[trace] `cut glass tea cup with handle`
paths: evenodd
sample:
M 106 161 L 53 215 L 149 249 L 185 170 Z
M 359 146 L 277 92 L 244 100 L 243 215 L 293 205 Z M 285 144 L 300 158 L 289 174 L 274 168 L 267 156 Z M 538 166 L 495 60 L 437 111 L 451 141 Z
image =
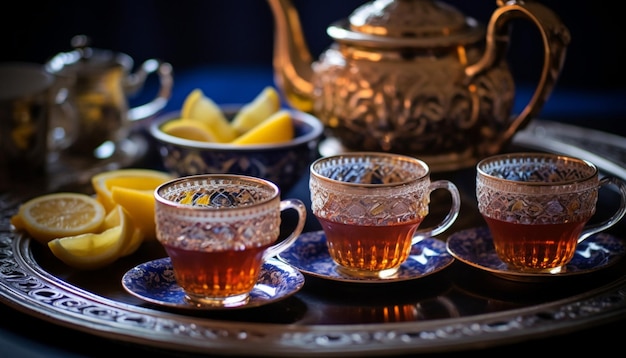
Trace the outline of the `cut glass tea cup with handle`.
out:
M 409 156 L 380 152 L 352 152 L 318 159 L 310 167 L 310 191 L 313 213 L 322 226 L 330 255 L 337 265 L 338 271 L 349 276 L 380 278 L 393 277 L 408 258 L 413 245 L 425 238 L 437 235 L 445 231 L 455 222 L 460 210 L 460 195 L 456 186 L 448 180 L 431 181 L 429 167 L 425 162 Z M 438 189 L 447 190 L 451 197 L 451 206 L 446 216 L 437 224 L 428 228 L 417 229 L 429 212 L 430 193 Z
M 488 157 L 477 163 L 476 192 L 479 211 L 486 221 L 491 233 L 497 256 L 512 269 L 528 272 L 542 272 L 559 273 L 573 257 L 578 243 L 593 235 L 609 228 L 621 220 L 626 212 L 626 182 L 615 177 L 600 178 L 598 168 L 588 161 L 569 156 L 546 153 L 510 153 Z M 609 219 L 593 224 L 588 223 L 596 211 L 599 188 L 609 185 L 616 187 L 621 204 Z
M 278 187 L 272 182 L 256 177 L 228 174 L 206 174 L 178 178 L 162 184 L 155 191 L 155 213 L 157 238 L 170 258 L 177 283 L 184 291 L 187 301 L 199 307 L 238 307 L 246 304 L 256 283 L 264 261 L 279 254 L 294 243 L 303 229 L 306 218 L 306 206 L 298 199 L 281 199 Z M 290 233 L 280 241 L 281 213 L 288 209 L 297 211 L 298 217 L 297 223 Z

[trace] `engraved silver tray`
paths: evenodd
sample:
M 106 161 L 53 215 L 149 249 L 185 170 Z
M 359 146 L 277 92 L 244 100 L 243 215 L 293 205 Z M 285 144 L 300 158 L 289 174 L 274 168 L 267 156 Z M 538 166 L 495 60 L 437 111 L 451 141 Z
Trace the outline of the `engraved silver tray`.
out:
M 626 309 L 626 262 L 622 261 L 597 273 L 576 277 L 575 285 L 566 276 L 550 282 L 524 283 L 506 280 L 457 262 L 441 272 L 423 279 L 388 285 L 383 291 L 377 286 L 336 283 L 307 276 L 303 289 L 286 300 L 262 307 L 231 312 L 195 312 L 158 307 L 141 301 L 124 292 L 119 281 L 124 272 L 139 263 L 165 255 L 157 243 L 147 243 L 135 254 L 116 263 L 102 272 L 73 272 L 56 261 L 49 252 L 31 242 L 29 237 L 12 231 L 9 220 L 24 196 L 0 195 L 0 301 L 20 311 L 53 323 L 106 338 L 187 353 L 257 356 L 382 356 L 477 349 L 572 331 L 624 317 Z M 603 171 L 626 179 L 626 139 L 608 134 L 558 123 L 536 120 L 514 138 L 511 147 L 559 152 L 595 161 Z M 473 193 L 473 171 L 440 174 L 456 182 L 463 193 L 463 214 L 451 231 L 477 225 L 479 218 L 474 210 Z M 624 223 L 613 231 L 624 233 Z M 306 177 L 299 188 L 306 188 Z M 436 216 L 438 209 L 430 211 Z

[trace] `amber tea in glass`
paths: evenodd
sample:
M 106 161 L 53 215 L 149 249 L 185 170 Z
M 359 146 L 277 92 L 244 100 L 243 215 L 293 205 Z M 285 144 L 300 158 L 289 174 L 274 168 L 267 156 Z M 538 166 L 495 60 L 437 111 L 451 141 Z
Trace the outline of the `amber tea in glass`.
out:
M 259 178 L 229 174 L 223 175 L 198 175 L 179 178 L 160 185 L 155 192 L 156 205 L 155 210 L 157 237 L 171 260 L 177 284 L 185 291 L 187 300 L 199 306 L 233 307 L 245 304 L 257 281 L 264 260 L 278 254 L 293 244 L 303 229 L 306 217 L 306 207 L 299 199 L 286 199 L 281 201 L 279 189 L 274 183 Z M 277 242 L 280 235 L 281 212 L 291 208 L 298 212 L 298 223 L 287 238 Z
M 590 162 L 577 158 L 554 154 L 542 153 L 512 153 L 485 158 L 477 164 L 476 192 L 479 210 L 486 221 L 492 235 L 496 252 L 500 259 L 514 269 L 532 272 L 562 272 L 564 266 L 573 258 L 578 243 L 591 235 L 606 229 L 618 222 L 625 215 L 626 183 L 619 179 L 611 177 L 599 178 L 598 168 Z M 618 189 L 621 196 L 621 206 L 610 219 L 598 224 L 586 226 L 591 217 L 595 214 L 599 187 L 613 183 Z
M 457 187 L 449 181 L 443 180 L 431 182 L 429 167 L 422 161 L 412 157 L 388 153 L 364 152 L 351 153 L 320 158 L 311 165 L 310 190 L 313 212 L 323 228 L 330 255 L 338 265 L 338 270 L 347 275 L 369 277 L 390 277 L 396 274 L 401 264 L 406 261 L 413 245 L 425 237 L 434 236 L 446 230 L 456 220 L 460 206 L 460 197 Z M 437 189 L 449 190 L 452 198 L 452 204 L 447 216 L 437 225 L 429 229 L 417 230 L 429 211 L 430 192 Z

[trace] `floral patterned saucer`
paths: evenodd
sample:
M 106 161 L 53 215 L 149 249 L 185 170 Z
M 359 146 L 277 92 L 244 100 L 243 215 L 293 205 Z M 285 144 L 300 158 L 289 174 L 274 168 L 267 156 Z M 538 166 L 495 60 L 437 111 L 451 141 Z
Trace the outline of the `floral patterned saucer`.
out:
M 143 263 L 127 271 L 122 278 L 122 284 L 125 290 L 132 295 L 148 302 L 159 305 L 178 308 L 205 310 L 220 310 L 250 308 L 268 304 L 288 297 L 300 290 L 304 284 L 304 276 L 296 269 L 274 258 L 267 259 L 261 270 L 259 280 L 251 292 L 249 301 L 243 305 L 232 307 L 199 307 L 187 301 L 181 287 L 176 283 L 172 266 L 169 257 Z
M 426 238 L 413 246 L 408 260 L 402 264 L 397 274 L 384 278 L 364 278 L 345 275 L 336 270 L 337 266 L 328 253 L 324 232 L 320 230 L 302 234 L 292 246 L 278 255 L 279 259 L 297 268 L 305 274 L 331 280 L 346 282 L 363 283 L 385 283 L 418 279 L 440 271 L 450 265 L 455 259 L 446 251 L 445 242 L 432 238 Z
M 510 268 L 497 257 L 489 228 L 485 226 L 455 232 L 447 239 L 447 249 L 450 254 L 460 261 L 471 266 L 487 271 L 508 279 L 517 280 L 534 280 L 546 278 L 568 276 L 589 273 L 606 267 L 618 261 L 626 252 L 626 248 L 623 241 L 607 233 L 596 234 L 579 243 L 574 258 L 566 265 L 564 270 L 558 273 L 539 273 L 521 272 Z

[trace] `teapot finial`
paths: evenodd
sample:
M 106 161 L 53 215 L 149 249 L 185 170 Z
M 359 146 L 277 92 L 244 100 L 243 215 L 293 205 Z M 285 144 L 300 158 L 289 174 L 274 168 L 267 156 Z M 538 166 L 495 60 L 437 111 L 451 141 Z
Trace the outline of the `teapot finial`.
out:
M 79 54 L 81 59 L 84 60 L 92 56 L 92 51 L 90 46 L 91 44 L 91 39 L 88 35 L 80 34 L 72 37 L 70 43 L 72 48 Z
M 80 35 L 75 35 L 71 40 L 71 46 L 74 48 L 79 49 L 84 48 L 90 45 L 91 43 L 91 39 L 86 35 L 82 34 Z

